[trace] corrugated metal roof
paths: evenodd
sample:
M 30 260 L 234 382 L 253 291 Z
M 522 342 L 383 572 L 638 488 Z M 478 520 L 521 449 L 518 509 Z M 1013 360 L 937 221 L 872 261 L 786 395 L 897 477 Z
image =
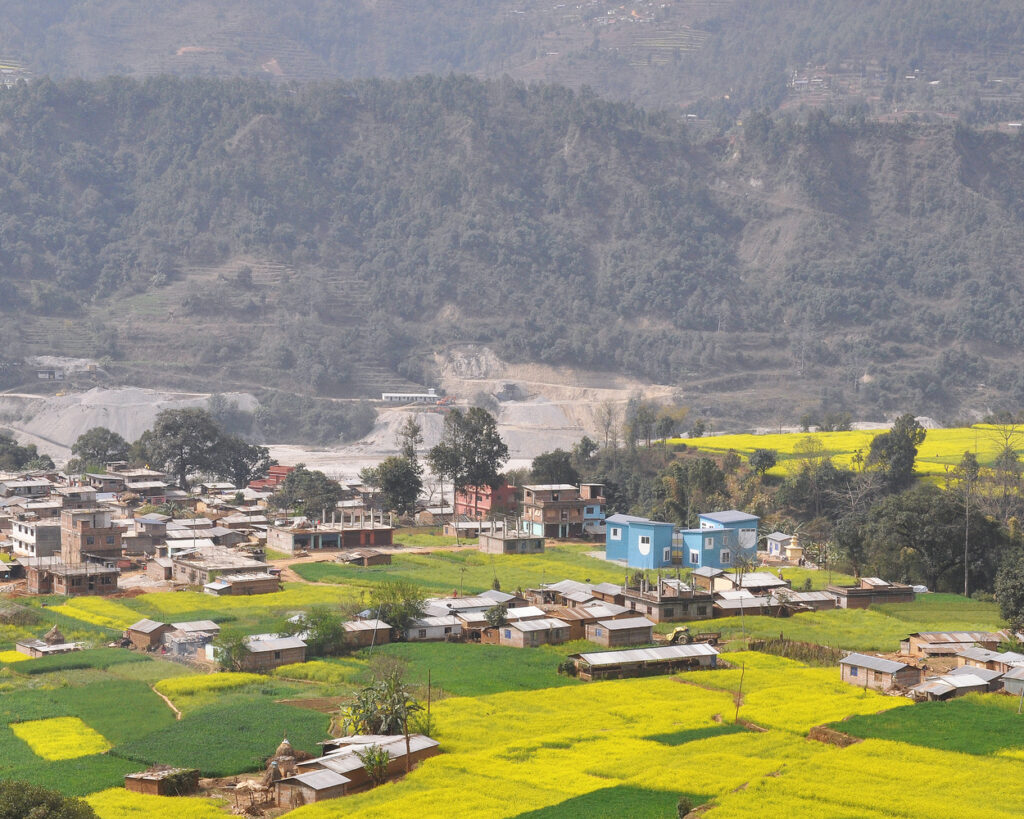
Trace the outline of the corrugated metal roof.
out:
M 508 623 L 508 627 L 524 632 L 545 631 L 551 629 L 564 629 L 568 628 L 568 624 L 564 621 L 553 618 L 543 618 L 539 619 L 513 622 Z
M 910 637 L 916 637 L 925 642 L 934 643 L 963 643 L 970 644 L 978 642 L 999 642 L 1002 638 L 1000 634 L 989 632 L 975 632 L 959 631 L 957 632 L 928 632 L 912 633 Z
M 248 647 L 251 652 L 278 651 L 290 649 L 305 648 L 307 644 L 302 640 L 296 637 L 283 637 L 270 639 L 248 640 Z
M 720 523 L 735 523 L 760 520 L 757 516 L 746 513 L 734 509 L 717 512 L 702 514 L 698 517 Z
M 413 620 L 410 625 L 416 628 L 457 626 L 461 627 L 462 623 L 455 615 L 446 615 L 444 616 L 429 616 Z
M 853 653 L 841 659 L 840 664 L 861 667 L 888 674 L 895 673 L 909 667 L 907 664 L 871 655 L 867 655 L 858 653 Z
M 1018 666 L 1011 669 L 1003 674 L 1003 679 L 1020 680 L 1024 680 L 1024 667 Z
M 962 666 L 950 671 L 948 676 L 971 676 L 979 678 L 987 682 L 1000 678 L 1004 672 L 990 669 L 967 666 Z
M 972 660 L 983 662 L 987 662 L 995 660 L 1000 656 L 998 652 L 976 646 L 971 646 L 958 652 L 958 655 Z
M 604 582 L 593 587 L 593 591 L 605 594 L 617 595 L 622 593 L 622 587 L 612 583 Z
M 891 585 L 890 583 L 882 579 L 875 577 L 862 577 L 860 581 L 869 585 L 874 586 L 883 587 Z
M 576 592 L 571 592 L 562 594 L 565 598 L 574 602 L 585 603 L 594 599 L 593 595 L 588 592 L 578 591 Z
M 388 623 L 378 619 L 366 619 L 362 620 L 349 621 L 342 624 L 346 631 L 360 631 L 383 630 L 388 630 L 392 628 Z
M 129 631 L 134 631 L 147 634 L 156 630 L 165 625 L 166 624 L 146 619 L 142 619 L 129 627 Z
M 596 624 L 612 631 L 645 628 L 653 628 L 654 623 L 642 616 L 638 617 L 625 618 L 617 620 L 602 620 Z
M 334 771 L 326 769 L 318 769 L 284 778 L 281 782 L 296 782 L 316 790 L 324 790 L 337 787 L 349 783 L 350 779 Z
M 199 620 L 176 623 L 171 624 L 176 629 L 187 632 L 196 632 L 200 631 L 205 632 L 220 632 L 220 626 L 211 620 Z
M 651 662 L 665 662 L 681 658 L 718 655 L 718 650 L 704 642 L 687 645 L 665 646 L 655 648 L 637 649 L 618 651 L 587 653 L 576 655 L 580 659 L 589 665 L 597 667 L 632 663 Z

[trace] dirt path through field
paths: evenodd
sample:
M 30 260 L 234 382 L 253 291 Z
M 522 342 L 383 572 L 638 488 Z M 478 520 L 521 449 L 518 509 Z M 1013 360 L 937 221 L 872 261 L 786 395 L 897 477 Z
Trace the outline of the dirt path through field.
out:
M 182 714 L 178 708 L 174 705 L 170 699 L 158 691 L 154 685 L 149 686 L 159 698 L 160 697 L 175 714 L 175 719 L 179 721 L 182 719 Z

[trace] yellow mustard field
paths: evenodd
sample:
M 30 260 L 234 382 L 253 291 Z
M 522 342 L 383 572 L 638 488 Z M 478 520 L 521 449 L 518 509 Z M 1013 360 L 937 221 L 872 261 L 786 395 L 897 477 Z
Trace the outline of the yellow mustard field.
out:
M 172 699 L 179 696 L 191 696 L 196 694 L 245 686 L 266 679 L 263 675 L 252 673 L 230 672 L 220 672 L 209 674 L 202 674 L 174 677 L 165 679 L 158 682 L 154 686 L 157 691 Z
M 744 662 L 744 697 L 739 716 L 769 730 L 731 732 L 740 670 L 692 672 L 679 679 L 665 677 L 592 683 L 588 685 L 445 700 L 435 705 L 436 735 L 445 753 L 427 761 L 403 781 L 338 801 L 309 806 L 294 813 L 295 819 L 323 819 L 342 816 L 385 817 L 400 815 L 464 817 L 513 817 L 620 784 L 674 794 L 685 792 L 716 796 L 787 769 L 809 765 L 817 757 L 839 751 L 803 738 L 807 728 L 827 720 L 903 706 L 905 702 L 836 683 L 835 672 L 807 668 L 789 660 L 750 653 L 728 655 L 731 662 Z M 694 731 L 695 740 L 674 745 L 663 738 Z
M 140 619 L 139 613 L 114 601 L 99 597 L 75 597 L 60 606 L 55 606 L 51 610 L 85 622 L 118 630 L 124 630 Z
M 747 456 L 756 449 L 773 449 L 779 454 L 779 462 L 769 473 L 781 475 L 786 473 L 785 460 L 792 457 L 799 443 L 810 435 L 822 444 L 838 466 L 852 466 L 855 453 L 859 451 L 866 458 L 872 439 L 886 430 L 860 430 L 839 432 L 747 434 L 722 435 L 696 439 L 675 439 L 676 443 L 682 443 L 700 450 L 722 453 L 732 450 Z M 919 446 L 916 468 L 920 474 L 940 476 L 944 475 L 947 467 L 957 464 L 965 451 L 973 451 L 983 465 L 990 463 L 1002 448 L 1003 442 L 995 427 L 986 424 L 960 428 L 928 430 L 924 442 Z
M 0 651 L 0 663 L 10 664 L 26 660 L 31 659 L 28 655 L 22 653 L 14 650 L 9 650 L 7 651 Z
M 352 682 L 367 670 L 367 662 L 355 660 L 337 660 L 330 662 L 315 660 L 281 666 L 274 670 L 274 675 L 281 678 L 302 680 L 332 684 L 340 684 Z
M 58 717 L 9 724 L 11 731 L 18 737 L 27 743 L 35 754 L 47 760 L 57 760 L 70 759 L 106 752 L 112 747 L 105 738 L 77 717 Z
M 163 797 L 129 792 L 122 788 L 113 788 L 87 796 L 85 800 L 101 819 L 224 819 L 226 814 L 220 808 L 220 800 L 186 797 Z
M 318 605 L 336 604 L 351 597 L 353 592 L 345 586 L 322 586 L 297 583 L 285 585 L 283 591 L 253 596 L 231 596 L 213 597 L 200 592 L 159 592 L 140 595 L 137 599 L 145 610 L 154 610 L 169 620 L 195 613 L 213 610 L 224 613 L 240 610 L 267 610 L 298 609 Z

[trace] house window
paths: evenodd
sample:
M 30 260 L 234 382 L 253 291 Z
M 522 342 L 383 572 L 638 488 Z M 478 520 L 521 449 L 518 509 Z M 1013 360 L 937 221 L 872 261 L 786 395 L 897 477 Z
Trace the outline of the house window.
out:
M 273 654 L 273 659 L 276 660 L 280 660 L 281 658 L 281 651 L 274 651 Z
M 854 677 L 858 676 L 858 668 L 855 666 L 850 666 L 850 676 Z
M 639 544 L 642 546 L 650 546 L 651 542 L 650 536 L 639 536 Z
M 603 636 L 603 631 L 601 628 L 597 628 L 595 632 L 596 636 L 600 637 Z
M 706 605 L 702 605 L 697 607 L 697 614 L 700 616 L 706 615 L 707 611 L 707 609 Z
M 699 551 L 695 550 L 690 550 L 689 557 L 690 563 L 696 565 L 700 563 L 700 555 Z
M 663 553 L 663 558 L 664 562 L 669 562 L 671 559 L 671 548 L 664 548 Z
M 505 629 L 504 632 L 504 636 L 507 640 L 511 638 L 511 630 L 509 629 Z
M 420 638 L 424 638 L 428 635 L 426 629 L 419 629 L 418 632 L 418 637 Z
M 94 543 L 94 537 L 90 536 L 86 536 L 86 544 L 89 545 L 93 545 Z
M 727 564 L 731 562 L 731 552 L 728 550 L 722 550 L 720 560 L 721 564 Z
M 108 544 L 113 544 L 114 542 L 114 537 L 112 536 L 106 536 L 105 541 Z
M 651 606 L 647 606 L 646 608 L 646 612 L 647 614 L 651 614 L 652 612 L 652 608 Z
M 665 607 L 662 612 L 662 616 L 666 617 L 670 617 L 674 615 L 674 609 L 671 607 Z
M 453 628 L 449 627 L 445 627 L 444 630 L 444 634 L 451 634 Z
M 621 540 L 621 529 L 617 527 L 611 527 L 609 530 L 609 535 L 610 539 L 615 540 Z
M 706 537 L 704 540 L 704 549 L 714 549 L 714 538 Z

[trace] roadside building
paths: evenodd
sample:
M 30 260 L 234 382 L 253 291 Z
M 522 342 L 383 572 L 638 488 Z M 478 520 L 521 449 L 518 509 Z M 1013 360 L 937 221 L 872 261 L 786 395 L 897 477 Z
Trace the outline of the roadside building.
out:
M 674 527 L 671 523 L 655 521 L 646 518 L 621 514 L 615 514 L 606 519 L 606 560 L 625 561 L 626 565 L 633 568 L 652 569 L 674 565 L 672 551 Z
M 574 661 L 577 677 L 586 681 L 648 676 L 675 673 L 682 671 L 717 667 L 718 650 L 705 643 L 601 652 L 573 654 L 568 658 Z
M 462 633 L 462 621 L 453 614 L 438 616 L 428 616 L 412 620 L 405 636 L 408 641 L 440 641 L 458 639 Z
M 579 485 L 580 496 L 586 502 L 583 511 L 583 532 L 585 536 L 593 538 L 604 539 L 606 534 L 606 506 L 607 502 L 604 492 L 604 484 L 583 483 Z
M 89 559 L 112 560 L 120 559 L 122 553 L 122 527 L 113 524 L 111 510 L 102 508 L 86 508 L 84 509 L 64 509 L 61 513 L 61 555 L 64 562 L 70 564 L 80 563 Z
M 283 665 L 305 662 L 306 657 L 307 645 L 303 640 L 297 637 L 273 637 L 271 638 L 251 638 L 246 642 L 249 651 L 243 662 L 243 671 L 260 672 L 268 671 Z
M 289 527 L 272 525 L 267 528 L 267 547 L 291 555 L 302 551 L 311 552 L 349 550 L 366 547 L 387 547 L 393 545 L 393 527 L 384 523 L 383 513 L 371 513 L 358 517 L 353 522 L 323 523 L 315 525 L 299 524 Z
M 10 536 L 13 546 L 14 555 L 29 557 L 47 557 L 61 554 L 61 525 L 58 519 L 48 518 L 40 520 L 26 520 L 16 519 L 11 522 Z
M 518 487 L 503 483 L 496 487 L 484 486 L 471 486 L 455 493 L 454 508 L 455 515 L 474 520 L 485 520 L 496 516 L 515 515 L 518 508 Z
M 262 561 L 255 560 L 244 553 L 210 544 L 208 547 L 194 550 L 183 547 L 182 551 L 170 556 L 173 566 L 173 577 L 176 582 L 194 585 L 203 585 L 211 583 L 224 576 L 232 576 L 246 574 L 267 575 L 270 565 Z
M 205 593 L 217 596 L 240 596 L 273 593 L 281 590 L 280 579 L 278 575 L 265 572 L 235 573 L 219 575 L 213 580 L 204 584 L 202 589 Z
M 660 578 L 653 583 L 644 578 L 629 583 L 622 588 L 622 603 L 632 611 L 643 614 L 656 623 L 709 619 L 713 617 L 714 596 L 710 592 L 692 588 L 677 578 Z
M 38 558 L 20 558 L 19 563 L 24 567 L 27 584 L 27 591 L 31 594 L 59 594 L 71 596 L 92 595 L 109 595 L 118 592 L 117 581 L 120 572 L 115 565 L 95 562 L 68 564 L 64 562 L 57 556 Z
M 597 644 L 611 648 L 615 647 L 645 645 L 652 643 L 654 623 L 644 617 L 631 617 L 617 620 L 601 620 L 586 627 L 586 639 Z
M 885 692 L 895 689 L 907 689 L 921 681 L 921 670 L 908 664 L 870 655 L 852 653 L 840 660 L 841 676 L 842 681 L 850 684 Z

